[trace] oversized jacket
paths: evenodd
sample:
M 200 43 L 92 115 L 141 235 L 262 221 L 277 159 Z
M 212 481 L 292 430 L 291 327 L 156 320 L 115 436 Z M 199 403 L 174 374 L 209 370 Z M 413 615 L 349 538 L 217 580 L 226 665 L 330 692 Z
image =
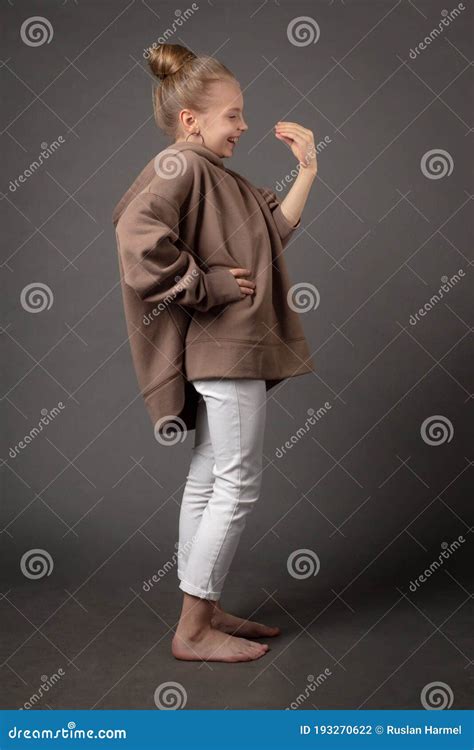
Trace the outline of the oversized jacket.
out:
M 303 330 L 295 295 L 288 276 L 282 251 L 301 220 L 294 227 L 287 222 L 275 193 L 266 187 L 257 188 L 239 174 L 225 167 L 222 159 L 208 148 L 198 144 L 179 141 L 159 152 L 142 170 L 117 204 L 113 213 L 126 326 L 139 387 L 158 437 L 194 429 L 199 395 L 190 382 L 196 378 L 265 378 L 267 391 L 284 379 L 313 371 L 314 367 Z M 228 268 L 248 268 L 256 285 L 255 294 L 243 296 L 237 281 Z

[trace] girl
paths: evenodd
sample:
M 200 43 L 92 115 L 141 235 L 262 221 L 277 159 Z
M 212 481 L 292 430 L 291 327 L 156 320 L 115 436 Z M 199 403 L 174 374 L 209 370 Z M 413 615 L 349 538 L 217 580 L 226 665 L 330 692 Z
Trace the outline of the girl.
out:
M 232 156 L 248 126 L 243 117 L 243 97 L 238 81 L 223 64 L 211 57 L 198 56 L 179 45 L 164 44 L 149 50 L 149 66 L 162 85 L 155 87 L 153 98 L 156 123 L 174 141 L 145 167 L 116 207 L 114 218 L 126 319 L 136 373 L 159 441 L 169 445 L 169 423 L 179 432 L 195 428 L 194 446 L 180 511 L 178 572 L 183 598 L 181 615 L 171 646 L 176 659 L 236 662 L 258 659 L 270 648 L 252 638 L 278 636 L 279 628 L 245 620 L 224 611 L 219 602 L 223 586 L 248 516 L 260 494 L 267 391 L 286 378 L 312 372 L 314 368 L 294 300 L 282 252 L 297 226 L 317 170 L 313 132 L 293 122 L 277 122 L 274 136 L 287 145 L 300 163 L 299 175 L 281 204 L 271 190 L 254 186 L 241 175 L 225 167 L 223 160 Z

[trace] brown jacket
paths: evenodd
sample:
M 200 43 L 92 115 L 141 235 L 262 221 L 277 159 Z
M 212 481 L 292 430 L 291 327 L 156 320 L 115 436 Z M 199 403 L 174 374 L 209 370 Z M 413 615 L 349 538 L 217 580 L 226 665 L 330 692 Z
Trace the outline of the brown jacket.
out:
M 288 304 L 290 285 L 282 251 L 295 228 L 300 227 L 301 219 L 293 228 L 285 218 L 275 194 L 267 188 L 256 188 L 239 174 L 225 167 L 222 159 L 206 147 L 192 143 L 176 142 L 162 151 L 147 164 L 118 203 L 113 213 L 125 316 L 133 361 L 139 386 L 157 435 L 170 430 L 184 431 L 194 429 L 199 395 L 189 382 L 197 378 L 260 378 L 266 380 L 267 391 L 284 379 L 313 371 L 314 367 L 298 313 Z M 256 293 L 242 297 L 238 283 L 228 268 L 248 268 L 256 285 Z

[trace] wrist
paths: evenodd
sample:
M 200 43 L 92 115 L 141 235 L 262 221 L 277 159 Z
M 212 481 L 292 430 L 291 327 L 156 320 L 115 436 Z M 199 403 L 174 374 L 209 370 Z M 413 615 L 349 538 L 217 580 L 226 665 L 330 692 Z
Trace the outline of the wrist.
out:
M 298 173 L 298 177 L 303 176 L 307 179 L 313 181 L 317 174 L 317 166 L 307 166 L 300 162 L 298 163 L 300 168 Z

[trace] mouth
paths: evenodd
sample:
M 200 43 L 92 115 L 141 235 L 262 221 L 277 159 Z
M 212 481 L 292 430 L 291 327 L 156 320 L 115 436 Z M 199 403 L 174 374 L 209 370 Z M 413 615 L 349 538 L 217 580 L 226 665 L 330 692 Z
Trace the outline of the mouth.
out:
M 240 136 L 235 136 L 237 137 L 230 137 L 226 140 L 229 142 L 233 145 L 235 145 L 238 141 Z

